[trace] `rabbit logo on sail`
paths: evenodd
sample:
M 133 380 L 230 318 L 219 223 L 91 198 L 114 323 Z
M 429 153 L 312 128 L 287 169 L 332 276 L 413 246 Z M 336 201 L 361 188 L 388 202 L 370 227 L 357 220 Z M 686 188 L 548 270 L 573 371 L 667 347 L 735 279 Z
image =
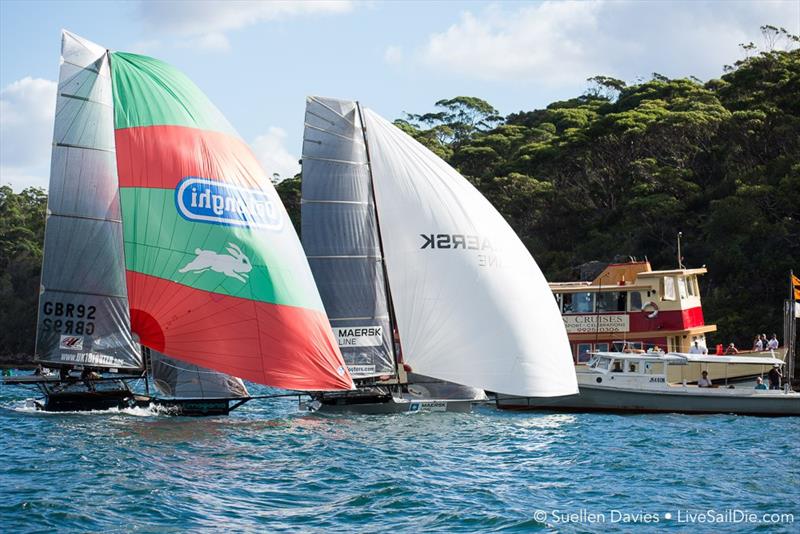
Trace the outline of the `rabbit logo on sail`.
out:
M 179 182 L 175 190 L 175 202 L 177 210 L 182 217 L 191 221 L 225 225 L 276 230 L 281 228 L 283 223 L 282 212 L 278 202 L 269 195 L 268 191 L 237 186 L 214 180 L 195 177 L 186 177 Z
M 195 249 L 196 257 L 177 272 L 184 273 L 191 272 L 195 274 L 200 274 L 209 270 L 220 273 L 238 280 L 245 283 L 249 277 L 249 273 L 252 269 L 252 265 L 249 259 L 241 250 L 238 246 L 232 243 L 228 243 L 227 251 L 229 255 L 223 254 L 219 254 L 213 251 L 203 250 L 199 248 Z

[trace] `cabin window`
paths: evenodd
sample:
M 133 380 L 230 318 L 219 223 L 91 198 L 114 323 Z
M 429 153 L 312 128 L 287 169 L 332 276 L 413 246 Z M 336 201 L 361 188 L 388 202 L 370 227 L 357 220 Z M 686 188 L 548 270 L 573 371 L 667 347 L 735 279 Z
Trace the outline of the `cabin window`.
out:
M 575 347 L 577 347 L 576 354 L 578 363 L 582 363 L 586 362 L 590 359 L 591 343 L 580 343 Z
M 642 350 L 643 348 L 643 342 L 639 341 L 631 341 L 633 342 L 628 342 L 628 346 L 633 350 Z
M 629 311 L 640 311 L 642 307 L 642 297 L 641 293 L 637 291 L 629 292 L 630 297 L 629 300 Z
M 687 292 L 686 281 L 684 277 L 678 277 L 678 285 L 680 293 L 680 298 L 682 299 L 686 299 L 687 297 Z
M 647 362 L 645 365 L 645 371 L 647 374 L 660 375 L 664 373 L 664 364 L 661 362 Z
M 695 283 L 696 285 L 696 276 L 693 275 L 687 278 L 687 288 L 689 296 L 693 296 L 697 295 L 696 288 Z
M 673 277 L 666 277 L 662 279 L 662 300 L 675 300 L 676 296 L 675 289 L 675 281 Z
M 607 343 L 597 343 L 595 346 L 596 350 L 600 352 L 607 352 L 609 349 L 609 344 Z
M 619 373 L 623 372 L 623 362 L 619 360 L 615 360 L 612 365 L 611 370 L 612 373 Z
M 600 292 L 597 296 L 597 312 L 624 312 L 626 304 L 626 292 L 621 292 L 614 291 L 610 292 Z
M 594 309 L 594 293 L 588 292 L 581 292 L 579 293 L 565 293 L 563 296 L 563 314 L 593 313 Z
M 631 373 L 637 373 L 639 372 L 640 362 L 638 361 L 628 361 L 627 363 L 627 367 L 626 372 Z
M 601 369 L 608 370 L 609 366 L 611 360 L 608 358 L 600 358 L 597 362 L 596 364 L 596 368 Z

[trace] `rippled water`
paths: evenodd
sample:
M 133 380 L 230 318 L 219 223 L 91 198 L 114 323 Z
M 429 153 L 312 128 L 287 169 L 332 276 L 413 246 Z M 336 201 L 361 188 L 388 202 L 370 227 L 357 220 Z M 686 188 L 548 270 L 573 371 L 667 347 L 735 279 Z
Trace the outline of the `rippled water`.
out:
M 122 413 L 44 414 L 23 409 L 29 390 L 0 386 L 0 532 L 56 531 L 178 532 L 193 531 L 446 531 L 627 531 L 633 527 L 622 520 L 638 520 L 637 526 L 672 530 L 794 532 L 800 530 L 800 418 L 769 418 L 717 416 L 508 413 L 481 406 L 471 414 L 433 414 L 330 417 L 301 414 L 294 400 L 253 401 L 225 418 L 172 418 L 142 410 Z M 736 522 L 738 512 L 794 514 L 795 522 L 776 516 L 777 523 L 690 523 L 711 508 Z M 658 523 L 646 523 L 644 513 L 658 514 Z M 727 517 L 706 514 L 706 519 L 721 521 Z M 253 394 L 270 391 L 254 387 Z

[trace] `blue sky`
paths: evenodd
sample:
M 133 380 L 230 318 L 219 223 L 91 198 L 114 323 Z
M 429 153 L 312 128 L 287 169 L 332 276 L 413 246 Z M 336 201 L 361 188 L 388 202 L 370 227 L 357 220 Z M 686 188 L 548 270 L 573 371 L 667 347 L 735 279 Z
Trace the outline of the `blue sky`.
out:
M 704 80 L 721 75 L 723 66 L 742 58 L 739 42 L 763 43 L 758 26 L 769 23 L 800 34 L 800 1 L 632 2 L 625 1 L 545 2 L 360 2 L 338 1 L 306 2 L 205 1 L 117 2 L 57 2 L 0 0 L 0 182 L 18 189 L 30 185 L 46 186 L 62 27 L 111 49 L 143 53 L 169 62 L 186 73 L 205 91 L 252 147 L 270 174 L 292 175 L 300 154 L 305 96 L 311 94 L 358 99 L 389 119 L 432 110 L 436 100 L 462 95 L 483 97 L 504 114 L 543 107 L 554 100 L 574 97 L 586 89 L 586 78 L 600 73 L 630 81 L 648 77 L 655 71 L 668 76 L 696 76 Z

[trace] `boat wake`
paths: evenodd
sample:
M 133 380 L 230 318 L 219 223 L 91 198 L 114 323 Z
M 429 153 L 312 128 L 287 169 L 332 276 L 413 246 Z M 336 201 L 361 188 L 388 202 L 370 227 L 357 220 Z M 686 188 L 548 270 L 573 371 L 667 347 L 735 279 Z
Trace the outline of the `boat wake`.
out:
M 37 408 L 35 399 L 31 399 L 20 400 L 7 404 L 2 407 L 12 411 L 26 413 L 33 413 L 50 416 L 57 415 L 127 415 L 137 417 L 149 417 L 166 416 L 171 415 L 168 409 L 162 406 L 151 404 L 145 407 L 116 408 L 116 407 L 105 410 L 73 411 L 44 411 Z

